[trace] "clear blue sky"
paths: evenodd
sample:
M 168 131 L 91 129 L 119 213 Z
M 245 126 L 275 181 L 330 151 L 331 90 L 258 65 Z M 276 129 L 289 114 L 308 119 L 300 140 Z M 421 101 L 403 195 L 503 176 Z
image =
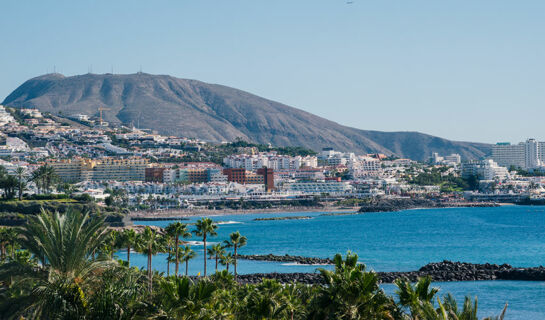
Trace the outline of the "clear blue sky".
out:
M 116 1 L 3 1 L 0 5 L 0 101 L 25 80 L 54 70 L 69 75 L 86 73 L 92 65 L 92 73 L 107 73 L 113 67 L 114 73 L 134 73 L 141 67 L 144 72 L 194 79 L 236 87 L 316 114 L 352 127 L 391 131 L 419 131 L 452 139 L 488 142 L 522 140 L 528 137 L 545 138 L 545 1 L 479 0 L 422 1 L 414 0 L 354 0 L 353 5 L 341 0 L 228 0 Z

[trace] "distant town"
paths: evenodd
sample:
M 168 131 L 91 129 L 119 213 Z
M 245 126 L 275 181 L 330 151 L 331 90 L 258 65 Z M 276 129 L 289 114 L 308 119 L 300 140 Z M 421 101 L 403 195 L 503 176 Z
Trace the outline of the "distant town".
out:
M 106 206 L 118 206 L 134 211 L 182 209 L 186 210 L 251 209 L 274 208 L 280 206 L 311 206 L 320 201 L 334 203 L 340 207 L 353 207 L 370 198 L 426 198 L 455 203 L 465 201 L 518 202 L 544 199 L 545 195 L 545 143 L 531 139 L 517 144 L 501 143 L 494 145 L 490 157 L 478 160 L 464 160 L 459 154 L 444 155 L 436 153 L 430 154 L 427 163 L 381 154 L 357 154 L 325 148 L 318 151 L 297 147 L 282 147 L 254 144 L 241 140 L 219 143 L 212 143 L 185 137 L 165 136 L 140 128 L 111 125 L 102 120 L 102 109 L 98 118 L 83 114 L 63 115 L 42 114 L 39 110 L 32 108 L 17 109 L 0 106 L 0 164 L 6 171 L 1 184 L 4 198 L 27 197 L 41 193 L 83 195 Z M 44 176 L 35 172 L 49 168 L 50 173 L 45 184 Z

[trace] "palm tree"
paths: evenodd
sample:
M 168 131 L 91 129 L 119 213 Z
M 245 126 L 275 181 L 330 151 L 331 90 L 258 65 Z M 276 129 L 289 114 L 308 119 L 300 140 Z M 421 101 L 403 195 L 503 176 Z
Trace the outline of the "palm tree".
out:
M 227 247 L 233 247 L 234 249 L 234 268 L 235 280 L 237 277 L 237 249 L 246 245 L 247 243 L 247 239 L 245 236 L 241 236 L 240 232 L 238 231 L 237 231 L 230 234 L 230 239 L 227 241 L 225 241 Z
M 172 247 L 169 250 L 169 254 L 167 258 L 167 277 L 170 276 L 170 264 L 176 262 L 175 253 L 175 252 Z
M 3 237 L 5 240 L 8 245 L 9 243 L 10 249 L 10 258 L 13 260 L 15 257 L 15 248 L 17 243 L 18 233 L 16 229 L 15 228 L 11 228 L 7 227 L 4 231 Z
M 430 288 L 431 282 L 431 277 L 423 277 L 418 279 L 417 283 L 413 286 L 408 279 L 400 278 L 395 280 L 394 282 L 397 287 L 396 294 L 398 295 L 400 304 L 405 307 L 409 308 L 413 317 L 418 317 L 422 316 L 422 311 L 421 309 L 422 303 L 432 303 L 433 299 L 439 290 L 438 288 Z
M 206 243 L 208 235 L 213 236 L 217 235 L 216 231 L 217 227 L 210 218 L 202 218 L 196 222 L 196 230 L 192 231 L 198 236 L 202 236 L 203 240 L 203 245 L 204 251 L 203 249 L 204 261 L 204 276 L 207 277 L 207 254 Z
M 108 234 L 107 240 L 103 243 L 103 245 L 100 249 L 101 253 L 108 255 L 112 260 L 116 249 L 120 247 L 121 247 L 121 245 L 120 232 L 116 230 L 110 230 Z
M 6 175 L 0 178 L 0 186 L 4 191 L 4 197 L 7 199 L 12 199 L 15 195 L 18 184 L 17 178 L 11 175 Z
M 186 223 L 185 225 L 179 222 L 175 222 L 168 225 L 165 229 L 165 230 L 170 236 L 174 237 L 175 243 L 175 260 L 176 258 L 175 265 L 175 275 L 178 276 L 179 264 L 179 240 L 180 236 L 185 239 L 186 238 L 190 238 L 192 234 L 188 231 Z
M 225 265 L 226 267 L 226 271 L 230 270 L 229 269 L 229 265 L 234 263 L 234 258 L 232 254 L 232 253 L 228 252 L 230 253 L 225 254 L 220 257 L 220 264 Z
M 188 273 L 188 261 L 196 257 L 197 253 L 193 250 L 192 250 L 190 246 L 186 246 L 182 249 L 181 254 L 181 260 L 185 262 L 185 274 L 187 277 Z
M 166 234 L 163 234 L 160 240 L 163 246 L 164 251 L 168 254 L 166 259 L 167 261 L 167 276 L 170 276 L 170 266 L 171 262 L 175 262 L 175 258 L 173 254 L 174 252 L 174 239 L 169 235 L 165 233 Z
M 46 164 L 45 166 L 44 164 L 44 175 L 43 180 L 44 178 L 44 184 L 46 192 L 49 193 L 51 187 L 59 178 L 55 171 L 53 167 Z
M 0 280 L 13 279 L 12 287 L 20 289 L 20 293 L 4 300 L 1 304 L 2 309 L 6 307 L 17 306 L 9 312 L 15 317 L 54 319 L 82 318 L 86 307 L 86 298 L 87 284 L 104 270 L 112 265 L 112 261 L 104 259 L 90 260 L 92 253 L 101 246 L 106 239 L 107 235 L 102 218 L 90 218 L 89 214 L 69 209 L 66 214 L 42 212 L 38 215 L 29 217 L 27 223 L 20 229 L 18 242 L 41 262 L 37 265 L 29 265 L 17 259 L 0 265 Z
M 22 167 L 17 167 L 16 171 L 16 175 L 18 183 L 18 198 L 20 202 L 22 199 L 23 191 L 25 190 L 26 186 L 26 172 L 24 168 Z
M 225 250 L 223 246 L 219 243 L 208 249 L 208 253 L 212 256 L 215 256 L 215 272 L 219 271 L 218 270 L 218 262 L 220 257 L 224 254 L 225 254 Z
M 245 313 L 248 318 L 265 319 L 286 319 L 283 314 L 286 307 L 283 300 L 282 291 L 283 287 L 276 280 L 264 279 L 261 284 L 257 285 L 255 290 L 250 291 L 246 299 Z
M 293 320 L 296 312 L 299 311 L 300 313 L 305 309 L 301 301 L 300 297 L 301 293 L 300 291 L 303 286 L 296 284 L 285 285 L 282 295 L 283 293 L 282 303 L 287 313 L 291 320 Z
M 348 252 L 345 261 L 339 253 L 334 257 L 335 271 L 331 271 L 323 269 L 319 269 L 324 285 L 318 288 L 317 294 L 311 302 L 314 306 L 310 308 L 311 313 L 308 318 L 335 319 L 391 319 L 396 312 L 396 305 L 392 298 L 387 296 L 384 291 L 380 289 L 377 275 L 373 272 L 367 272 L 364 265 L 358 263 L 358 255 Z
M 127 250 L 127 261 L 129 268 L 130 266 L 130 254 L 131 248 L 133 248 L 136 246 L 137 236 L 136 232 L 132 229 L 124 229 L 122 233 L 120 235 L 120 241 L 122 245 L 122 246 L 126 246 Z
M 440 307 L 438 311 L 442 313 L 446 313 L 450 316 L 449 319 L 470 320 L 479 320 L 477 312 L 478 301 L 476 297 L 473 303 L 470 296 L 465 297 L 463 306 L 461 311 L 460 308 L 459 310 L 456 300 L 450 293 L 445 295 L 442 303 L 438 298 L 438 303 Z M 507 307 L 506 303 L 502 312 L 499 316 L 493 317 L 489 317 L 483 319 L 485 320 L 501 320 L 504 318 Z M 429 310 L 429 305 L 434 306 L 430 303 L 425 304 L 424 309 Z M 426 316 L 432 312 L 427 312 Z
M 214 297 L 214 293 L 217 289 L 216 285 L 212 282 L 208 280 L 202 280 L 194 283 L 187 277 L 182 278 L 174 277 L 161 282 L 160 287 L 161 292 L 159 293 L 160 303 L 164 313 L 172 317 L 172 319 L 217 319 L 217 317 L 204 317 L 203 312 L 209 312 L 210 304 Z
M 41 194 L 43 189 L 45 188 L 45 168 L 46 167 L 42 166 L 32 172 L 31 176 L 31 180 L 35 183 L 38 190 L 38 193 Z
M 6 227 L 0 227 L 0 261 L 4 261 L 4 260 L 6 257 L 6 247 L 8 244 L 8 237 L 6 233 L 8 228 Z
M 162 248 L 158 232 L 148 226 L 144 230 L 137 238 L 137 245 L 136 247 L 138 251 L 147 255 L 147 266 L 148 284 L 148 288 L 150 295 L 152 292 L 152 283 L 153 279 L 152 264 L 152 256 L 163 250 Z

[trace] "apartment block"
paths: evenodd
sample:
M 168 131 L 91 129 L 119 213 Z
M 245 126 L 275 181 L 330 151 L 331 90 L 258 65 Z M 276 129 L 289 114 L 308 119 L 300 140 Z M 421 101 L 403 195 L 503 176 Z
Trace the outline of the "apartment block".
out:
M 545 142 L 539 142 L 534 139 L 529 139 L 525 142 L 521 142 L 515 145 L 508 143 L 498 143 L 492 147 L 492 158 L 498 165 L 510 168 L 511 166 L 518 167 L 525 169 L 534 169 L 543 166 L 545 163 Z
M 112 180 L 119 181 L 145 181 L 145 171 L 149 160 L 140 158 L 117 159 L 111 158 L 105 158 L 96 160 L 90 159 L 78 159 L 56 160 L 48 161 L 48 165 L 52 166 L 57 174 L 63 182 L 67 182 L 72 183 L 84 181 L 108 181 Z

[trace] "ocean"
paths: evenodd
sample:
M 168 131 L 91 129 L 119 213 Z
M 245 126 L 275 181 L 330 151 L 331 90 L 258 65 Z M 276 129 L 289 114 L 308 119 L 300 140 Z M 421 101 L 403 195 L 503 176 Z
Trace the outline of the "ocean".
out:
M 503 206 L 495 208 L 456 208 L 411 210 L 383 213 L 369 213 L 357 215 L 325 215 L 321 213 L 280 213 L 216 216 L 211 218 L 219 223 L 218 236 L 208 239 L 210 245 L 227 239 L 231 232 L 238 231 L 248 238 L 248 244 L 239 250 L 239 254 L 269 254 L 282 255 L 287 254 L 314 257 L 332 257 L 337 253 L 355 252 L 368 269 L 379 271 L 404 271 L 415 270 L 428 263 L 448 260 L 475 263 L 507 263 L 517 267 L 530 267 L 545 264 L 545 207 Z M 453 293 L 461 304 L 465 295 L 478 296 L 480 317 L 500 314 L 505 302 L 509 304 L 506 319 L 545 319 L 545 282 L 501 281 L 477 281 L 473 282 L 455 282 L 433 283 L 441 289 L 439 296 L 448 292 Z M 319 268 L 332 268 L 328 266 L 312 266 L 283 263 L 248 261 L 240 260 L 238 266 L 239 273 L 275 272 L 314 272 Z M 189 263 L 189 273 L 193 275 L 203 271 L 202 245 L 197 237 L 192 237 L 193 248 L 199 255 Z M 166 273 L 166 255 L 160 254 L 153 258 L 153 268 Z M 257 221 L 253 219 L 264 217 L 283 217 L 287 216 L 312 216 L 307 220 L 277 220 Z M 145 257 L 136 253 L 131 255 L 131 261 L 134 266 L 144 267 L 146 263 Z M 166 226 L 172 221 L 154 221 L 150 222 L 136 222 L 140 224 Z M 395 286 L 386 283 L 382 288 L 389 293 L 395 292 Z M 209 259 L 207 269 L 214 272 L 215 261 Z M 120 250 L 117 257 L 126 259 L 126 253 Z M 196 217 L 189 219 L 188 224 L 197 221 Z M 171 273 L 175 267 L 171 264 Z M 186 272 L 182 264 L 181 271 Z

